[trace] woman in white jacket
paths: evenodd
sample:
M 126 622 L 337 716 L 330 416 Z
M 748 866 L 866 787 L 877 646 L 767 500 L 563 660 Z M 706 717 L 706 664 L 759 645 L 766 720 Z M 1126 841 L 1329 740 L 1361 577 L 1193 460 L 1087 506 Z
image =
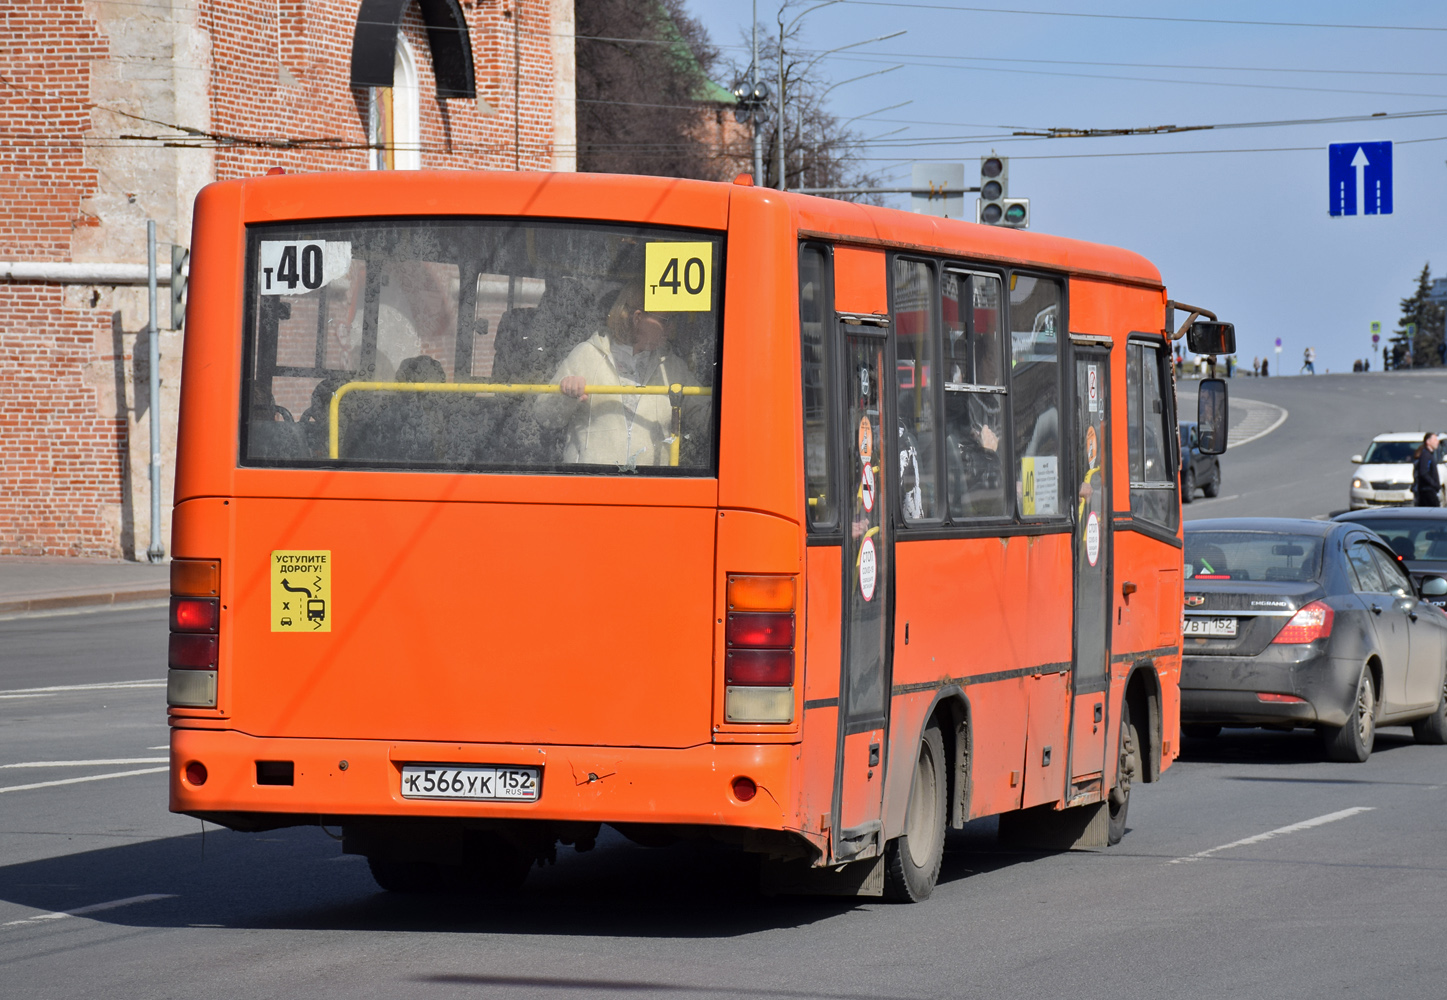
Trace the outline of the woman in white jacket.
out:
M 667 464 L 673 413 L 668 395 L 587 394 L 586 385 L 608 386 L 697 384 L 685 362 L 667 350 L 673 322 L 673 314 L 644 311 L 642 285 L 629 283 L 619 293 L 608 314 L 604 331 L 596 332 L 566 355 L 554 376 L 561 394 L 538 397 L 534 403 L 536 417 L 545 427 L 567 427 L 563 459 L 567 463 L 616 465 L 621 468 Z

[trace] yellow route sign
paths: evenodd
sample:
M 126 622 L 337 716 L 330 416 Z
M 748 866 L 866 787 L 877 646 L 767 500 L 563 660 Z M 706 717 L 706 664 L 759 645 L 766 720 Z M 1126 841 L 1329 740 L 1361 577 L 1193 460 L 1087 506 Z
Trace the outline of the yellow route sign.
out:
M 271 632 L 330 632 L 332 619 L 331 552 L 327 550 L 279 550 L 271 552 Z
M 644 310 L 652 312 L 679 311 L 710 311 L 712 303 L 711 291 L 713 243 L 708 242 L 649 242 L 645 249 Z

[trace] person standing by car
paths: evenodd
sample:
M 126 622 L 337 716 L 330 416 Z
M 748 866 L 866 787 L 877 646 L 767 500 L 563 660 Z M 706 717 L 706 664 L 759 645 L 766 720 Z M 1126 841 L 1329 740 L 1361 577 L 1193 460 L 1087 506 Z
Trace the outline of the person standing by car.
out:
M 1413 491 L 1415 498 L 1415 505 L 1421 507 L 1441 507 L 1441 482 L 1437 464 L 1437 450 L 1440 440 L 1437 432 L 1430 432 L 1425 435 L 1422 443 L 1413 454 Z

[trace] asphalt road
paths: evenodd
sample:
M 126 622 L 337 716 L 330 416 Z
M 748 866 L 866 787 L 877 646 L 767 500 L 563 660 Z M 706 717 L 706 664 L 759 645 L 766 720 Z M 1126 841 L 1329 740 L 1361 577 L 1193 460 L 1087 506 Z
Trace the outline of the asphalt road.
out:
M 1384 729 L 1366 765 L 1323 763 L 1312 735 L 1242 731 L 1187 746 L 1160 784 L 1136 787 L 1124 843 L 1105 851 L 1041 854 L 1001 851 L 990 820 L 952 836 L 937 893 L 923 905 L 758 897 L 748 858 L 701 846 L 647 850 L 606 835 L 591 854 L 564 853 L 511 899 L 392 897 L 376 889 L 365 867 L 319 828 L 239 835 L 165 812 L 164 610 L 151 608 L 0 621 L 0 996 L 49 997 L 608 997 L 1004 997 L 1141 998 L 1379 996 L 1438 998 L 1447 993 L 1447 839 L 1441 834 L 1447 747 L 1416 747 L 1405 729 Z M 1350 456 L 1375 432 L 1447 417 L 1447 379 L 1347 376 L 1232 383 L 1233 392 L 1288 409 L 1279 428 L 1227 455 L 1221 513 L 1323 514 L 1344 504 Z

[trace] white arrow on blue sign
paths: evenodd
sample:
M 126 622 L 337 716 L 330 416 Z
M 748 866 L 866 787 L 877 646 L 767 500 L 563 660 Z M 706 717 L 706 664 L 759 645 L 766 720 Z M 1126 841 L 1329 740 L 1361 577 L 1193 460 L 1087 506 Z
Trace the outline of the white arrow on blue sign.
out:
M 1330 144 L 1329 148 L 1330 216 L 1393 214 L 1392 183 L 1392 142 L 1386 142 Z

